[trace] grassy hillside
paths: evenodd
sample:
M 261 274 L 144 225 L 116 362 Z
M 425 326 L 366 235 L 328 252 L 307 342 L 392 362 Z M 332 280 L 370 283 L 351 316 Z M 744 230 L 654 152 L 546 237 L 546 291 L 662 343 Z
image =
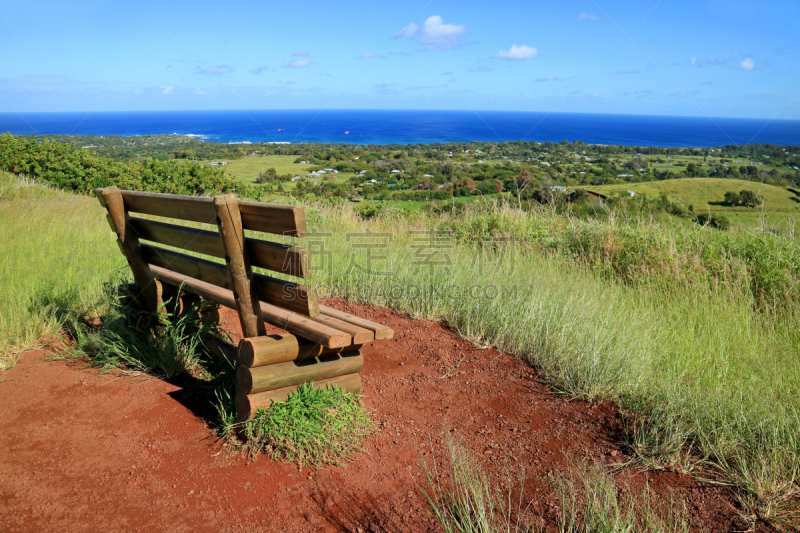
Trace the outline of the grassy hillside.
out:
M 659 197 L 662 193 L 674 200 L 678 200 L 686 206 L 693 205 L 696 212 L 710 211 L 723 213 L 735 223 L 739 222 L 749 226 L 754 225 L 763 212 L 767 220 L 775 224 L 785 225 L 793 219 L 800 219 L 800 198 L 786 189 L 770 185 L 730 179 L 708 178 L 683 178 L 685 179 L 668 180 L 635 184 L 624 184 L 586 187 L 587 190 L 610 196 L 620 194 L 630 190 L 653 199 Z M 724 204 L 724 194 L 730 191 L 738 193 L 743 190 L 753 191 L 764 198 L 764 205 L 758 208 L 731 207 Z

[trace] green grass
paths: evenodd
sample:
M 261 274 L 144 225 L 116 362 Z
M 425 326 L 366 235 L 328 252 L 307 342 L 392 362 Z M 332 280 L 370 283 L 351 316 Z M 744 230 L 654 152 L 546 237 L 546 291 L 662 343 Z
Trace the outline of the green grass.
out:
M 739 222 L 748 227 L 754 227 L 762 216 L 773 224 L 785 227 L 800 219 L 800 198 L 783 188 L 770 185 L 739 180 L 714 178 L 683 178 L 679 179 L 640 183 L 582 187 L 588 190 L 611 196 L 631 190 L 640 195 L 646 195 L 651 199 L 657 199 L 662 193 L 686 206 L 693 205 L 696 212 L 703 212 L 709 210 L 722 213 L 729 217 L 734 223 Z M 724 195 L 727 191 L 738 192 L 743 190 L 751 190 L 764 197 L 764 203 L 762 207 L 752 209 L 723 205 Z
M 305 177 L 309 170 L 314 165 L 303 165 L 294 163 L 298 156 L 292 155 L 269 155 L 265 156 L 246 156 L 239 159 L 228 161 L 224 168 L 226 173 L 239 180 L 248 183 L 255 183 L 259 173 L 266 170 L 271 167 L 275 168 L 278 175 L 290 174 Z
M 165 380 L 194 370 L 200 365 L 203 350 L 202 339 L 217 328 L 214 324 L 204 323 L 198 312 L 189 312 L 180 317 L 174 317 L 165 312 L 160 315 L 138 311 L 132 307 L 119 307 L 116 301 L 116 291 L 107 293 L 109 312 L 105 314 L 102 328 L 89 327 L 72 316 L 66 325 L 72 338 L 70 349 L 51 355 L 52 359 L 87 359 L 90 365 L 98 368 L 102 371 L 117 370 L 133 375 L 149 374 Z
M 362 449 L 364 439 L 377 431 L 368 412 L 360 402 L 360 395 L 348 393 L 340 389 L 328 389 L 314 388 L 312 382 L 303 385 L 284 402 L 275 403 L 267 410 L 259 409 L 254 419 L 247 422 L 244 429 L 247 438 L 243 447 L 255 453 L 262 452 L 274 459 L 297 463 L 304 466 L 310 464 L 317 468 L 327 464 L 340 465 L 355 452 Z
M 95 199 L 65 193 L 0 172 L 0 318 L 0 369 L 11 368 L 23 350 L 35 347 L 43 340 L 57 336 L 67 315 L 78 316 L 103 314 L 107 309 L 97 307 L 105 283 L 126 275 L 127 264 L 114 244 L 114 238 L 104 219 L 104 212 Z

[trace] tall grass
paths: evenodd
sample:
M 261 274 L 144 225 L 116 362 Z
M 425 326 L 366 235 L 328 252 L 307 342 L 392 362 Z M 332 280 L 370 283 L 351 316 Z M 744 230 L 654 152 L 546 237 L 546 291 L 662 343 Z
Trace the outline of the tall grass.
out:
M 71 195 L 0 171 L 0 369 L 10 368 L 23 350 L 33 347 L 41 338 L 57 335 L 66 315 L 100 314 L 104 311 L 95 307 L 102 300 L 103 285 L 119 276 L 127 276 L 122 267 L 127 265 L 114 244 L 114 239 L 105 222 L 102 209 L 93 198 Z
M 687 283 L 679 276 L 655 275 L 647 282 L 629 283 L 562 254 L 535 253 L 501 239 L 486 246 L 459 245 L 443 250 L 450 268 L 416 265 L 425 254 L 407 231 L 427 226 L 424 214 L 415 220 L 389 215 L 366 222 L 353 219 L 346 210 L 321 210 L 315 222 L 334 228 L 325 241 L 326 249 L 334 251 L 314 277 L 324 291 L 407 312 L 416 317 L 446 321 L 468 339 L 503 349 L 528 360 L 554 387 L 570 397 L 615 399 L 628 413 L 630 444 L 640 461 L 651 466 L 677 468 L 737 484 L 750 496 L 741 500 L 753 517 L 776 523 L 797 518 L 790 504 L 797 500 L 800 463 L 800 397 L 800 338 L 797 327 L 800 312 L 796 301 L 775 298 L 781 305 L 765 306 L 758 293 L 751 290 L 750 267 L 718 284 Z M 389 234 L 394 242 L 372 250 L 373 257 L 383 253 L 387 258 L 373 263 L 372 274 L 356 267 L 366 261 L 366 253 L 347 232 L 367 230 Z M 658 236 L 661 242 L 683 238 L 669 235 L 670 227 L 622 228 L 607 227 L 597 232 L 597 240 L 627 231 Z M 521 224 L 546 223 L 546 215 L 528 215 L 502 210 L 492 216 Z M 462 226 L 474 228 L 486 223 L 483 212 L 461 217 Z M 773 246 L 785 259 L 795 256 L 792 243 L 775 239 Z M 744 248 L 760 236 L 749 235 L 727 237 Z M 731 254 L 720 254 L 717 263 L 736 264 Z M 776 270 L 792 281 L 792 270 L 779 264 Z M 761 274 L 768 275 L 770 265 L 765 265 Z M 386 271 L 388 275 L 375 275 L 374 270 Z M 563 219 L 553 220 L 553 225 L 564 224 Z M 473 231 L 486 234 L 486 226 Z M 372 237 L 376 243 L 389 237 Z

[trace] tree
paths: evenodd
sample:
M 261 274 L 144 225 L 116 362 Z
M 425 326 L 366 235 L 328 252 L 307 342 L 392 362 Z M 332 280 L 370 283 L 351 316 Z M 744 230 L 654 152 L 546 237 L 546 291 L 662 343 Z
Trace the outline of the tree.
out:
M 763 203 L 763 197 L 757 195 L 754 191 L 744 190 L 739 193 L 739 197 L 741 205 L 748 207 L 757 207 Z
M 270 166 L 265 173 L 264 171 L 259 172 L 256 182 L 260 184 L 271 182 L 277 180 L 278 176 L 275 168 Z
M 740 196 L 737 192 L 729 191 L 724 194 L 725 203 L 731 206 L 737 206 L 740 202 Z
M 630 160 L 625 163 L 625 167 L 637 171 L 642 171 L 648 168 L 649 162 L 641 156 L 636 156 Z

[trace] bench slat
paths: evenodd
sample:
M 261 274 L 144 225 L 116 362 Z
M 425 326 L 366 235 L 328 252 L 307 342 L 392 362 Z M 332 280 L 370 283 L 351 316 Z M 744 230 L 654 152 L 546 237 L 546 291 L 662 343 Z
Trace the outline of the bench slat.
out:
M 215 232 L 181 226 L 155 221 L 131 217 L 129 218 L 131 226 L 136 232 L 140 239 L 151 241 L 219 258 L 224 258 L 224 249 L 219 234 Z
M 353 344 L 351 335 L 320 323 L 314 322 L 312 319 L 261 301 L 261 319 L 284 330 L 327 348 L 345 348 Z M 237 309 L 235 300 L 231 291 L 152 264 L 150 268 L 154 276 L 161 281 L 177 287 L 182 285 L 185 290 L 213 302 L 233 309 Z
M 374 332 L 374 340 L 384 340 L 393 338 L 394 331 L 387 326 L 370 321 L 326 306 L 320 305 L 320 315 L 329 316 Z
M 133 191 L 121 191 L 127 211 L 169 218 L 185 220 L 216 225 L 216 213 L 213 203 L 213 198 Z
M 256 202 L 240 201 L 239 208 L 244 229 L 290 236 L 302 237 L 306 236 L 307 228 L 304 208 L 300 206 L 293 206 L 277 204 L 269 204 Z
M 353 340 L 355 344 L 363 344 L 374 340 L 374 332 L 368 329 L 363 328 L 348 322 L 343 321 L 334 317 L 321 314 L 312 318 L 314 321 L 326 324 L 336 329 L 347 332 L 353 336 Z
M 130 217 L 130 222 L 139 238 L 223 259 L 225 255 L 219 233 L 133 217 Z M 311 277 L 309 253 L 301 248 L 255 239 L 247 238 L 245 241 L 251 264 L 250 265 L 302 278 Z
M 212 198 L 134 191 L 121 191 L 127 211 L 210 224 L 216 224 L 216 213 Z M 307 228 L 304 210 L 301 206 L 295 206 L 254 202 L 239 202 L 243 228 L 262 232 L 301 237 L 306 236 Z
M 226 267 L 220 264 L 166 249 L 149 245 L 141 245 L 142 256 L 147 263 L 185 275 L 203 282 L 212 284 L 230 291 L 234 289 Z M 315 290 L 309 290 L 306 286 L 254 273 L 253 280 L 260 300 L 306 316 L 317 316 L 319 312 L 319 305 Z

